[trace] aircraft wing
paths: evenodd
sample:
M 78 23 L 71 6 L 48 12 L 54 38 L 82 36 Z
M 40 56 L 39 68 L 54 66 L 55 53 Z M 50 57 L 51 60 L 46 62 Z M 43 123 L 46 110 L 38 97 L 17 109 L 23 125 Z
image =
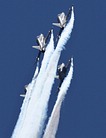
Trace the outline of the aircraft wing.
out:
M 40 47 L 41 46 L 31 46 L 36 49 L 41 50 Z
M 24 97 L 25 99 L 25 94 L 20 94 L 20 97 Z
M 61 27 L 60 23 L 51 23 L 54 25 L 61 28 Z

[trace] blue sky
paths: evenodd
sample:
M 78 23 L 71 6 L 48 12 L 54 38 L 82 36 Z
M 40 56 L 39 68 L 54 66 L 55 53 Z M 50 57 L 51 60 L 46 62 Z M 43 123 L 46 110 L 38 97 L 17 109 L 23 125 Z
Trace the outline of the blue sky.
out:
M 74 4 L 75 12 L 75 23 L 71 38 L 68 42 L 65 49 L 62 53 L 60 61 L 66 63 L 69 58 L 73 55 L 74 59 L 74 74 L 71 86 L 62 107 L 59 128 L 56 137 L 57 138 L 106 138 L 106 72 L 106 10 L 105 6 L 106 2 L 105 0 L 100 1 L 100 0 L 87 1 L 83 0 L 79 1 L 75 0 L 57 1 L 41 0 L 37 1 L 33 0 L 24 0 L 12 1 L 14 0 L 6 1 L 0 0 L 0 65 L 0 130 L 0 138 L 9 138 L 11 135 L 18 117 L 23 99 L 19 95 L 24 92 L 24 85 L 28 84 L 31 80 L 35 67 L 34 62 L 38 52 L 34 49 L 32 49 L 32 45 L 36 45 L 36 36 L 43 32 L 46 35 L 48 31 L 52 26 L 52 22 L 55 22 L 57 18 L 57 14 L 63 11 L 67 14 L 69 7 Z M 49 115 L 55 101 L 57 95 L 56 91 L 57 86 L 59 82 L 57 80 L 51 96 L 51 100 L 49 104 Z M 55 37 L 59 30 L 59 29 L 55 27 L 54 28 Z

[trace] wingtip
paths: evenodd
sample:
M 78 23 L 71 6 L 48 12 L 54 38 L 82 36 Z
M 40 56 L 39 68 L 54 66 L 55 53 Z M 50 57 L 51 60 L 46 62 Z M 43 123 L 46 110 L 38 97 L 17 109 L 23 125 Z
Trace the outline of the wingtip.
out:
M 38 49 L 37 46 L 32 46 L 32 48 L 37 49 Z
M 21 97 L 25 98 L 25 95 L 24 94 L 20 94 L 20 98 Z
M 35 46 L 32 46 L 32 48 L 35 48 Z

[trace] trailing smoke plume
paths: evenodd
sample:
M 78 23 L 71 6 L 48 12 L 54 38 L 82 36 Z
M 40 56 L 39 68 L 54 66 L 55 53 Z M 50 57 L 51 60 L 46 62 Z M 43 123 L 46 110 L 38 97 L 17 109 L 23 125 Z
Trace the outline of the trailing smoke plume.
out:
M 34 75 L 31 82 L 27 85 L 26 90 L 27 90 L 21 109 L 19 117 L 12 135 L 12 138 L 40 138 L 42 135 L 46 118 L 47 118 L 47 114 L 48 104 L 50 97 L 56 74 L 59 59 L 61 55 L 61 53 L 70 37 L 73 28 L 74 22 L 74 11 L 72 6 L 71 18 L 62 32 L 56 47 L 56 49 L 54 49 L 54 42 L 53 29 L 51 32 L 51 36 L 49 44 L 47 46 L 41 65 L 40 70 L 39 67 L 39 60 L 37 63 L 37 67 L 36 67 Z M 57 99 L 52 112 L 48 123 L 45 130 L 43 138 L 55 138 L 55 137 L 59 122 L 60 112 L 61 106 L 71 82 L 73 71 L 73 59 L 71 59 L 71 64 L 70 69 L 68 74 L 64 80 L 60 88 Z

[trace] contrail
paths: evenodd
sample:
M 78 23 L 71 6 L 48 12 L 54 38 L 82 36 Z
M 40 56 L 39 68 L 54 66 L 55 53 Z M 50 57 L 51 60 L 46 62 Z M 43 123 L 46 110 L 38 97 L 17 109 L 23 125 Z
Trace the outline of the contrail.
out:
M 43 57 L 42 64 L 40 70 L 40 72 L 45 72 L 46 69 L 49 63 L 50 59 L 50 58 L 52 55 L 54 51 L 54 42 L 53 38 L 54 40 L 53 34 L 53 30 L 51 30 L 51 38 L 49 43 L 44 54 L 44 59 Z M 42 74 L 43 73 L 39 74 L 42 75 Z
M 46 81 L 44 85 L 42 93 L 38 103 L 36 106 L 41 108 L 37 108 L 36 115 L 36 123 L 35 134 L 37 138 L 39 138 L 41 136 L 45 120 L 47 116 L 47 112 L 48 102 L 50 97 L 51 91 L 54 81 L 56 74 L 57 66 L 61 53 L 61 52 L 63 49 L 63 47 L 66 43 L 70 37 L 71 32 L 72 32 L 74 21 L 74 16 L 73 7 L 72 9 L 72 13 L 71 18 L 69 22 L 62 33 L 56 48 L 51 58 L 47 69 L 45 73 L 45 77 L 46 77 L 45 81 Z
M 30 98 L 35 99 L 31 101 L 36 101 L 37 102 L 40 96 L 42 91 L 42 86 L 43 88 L 44 84 L 43 76 L 45 76 L 45 72 L 47 67 L 50 60 L 50 58 L 54 51 L 54 42 L 53 38 L 54 40 L 53 33 L 53 29 L 51 32 L 51 38 L 46 50 L 44 54 L 44 56 L 41 66 L 39 74 L 37 78 L 36 83 L 34 87 L 33 91 L 37 91 L 35 92 L 34 92 L 32 97 Z
M 67 42 L 70 37 L 73 28 L 74 20 L 74 15 L 73 6 L 72 9 L 71 18 L 69 21 L 67 25 L 64 29 L 58 42 L 56 49 L 54 51 L 53 31 L 51 34 L 51 38 L 45 53 L 44 56 L 40 70 L 38 75 L 34 82 L 33 86 L 29 85 L 27 85 L 31 87 L 30 88 L 29 90 L 27 86 L 27 93 L 25 99 L 29 93 L 29 92 L 31 88 L 31 96 L 30 94 L 29 99 L 28 104 L 24 103 L 26 104 L 21 108 L 21 113 L 19 114 L 24 114 L 25 112 L 25 116 L 18 120 L 21 120 L 16 124 L 20 125 L 18 131 L 14 132 L 16 133 L 13 133 L 12 138 L 40 138 L 41 135 L 43 130 L 45 120 L 47 115 L 47 111 L 48 103 L 50 96 L 52 88 L 56 74 L 57 67 L 61 52 L 63 50 L 64 46 Z M 63 84 L 62 86 L 64 86 Z M 61 92 L 61 89 L 60 90 Z M 61 107 L 61 104 L 60 105 Z M 58 109 L 59 111 L 59 108 Z M 17 125 L 16 126 L 17 128 Z
M 12 138 L 17 138 L 15 137 L 19 138 L 19 136 L 18 136 L 21 130 L 22 129 L 26 114 L 27 108 L 29 103 L 29 99 L 30 100 L 34 85 L 35 85 L 35 83 L 39 70 L 39 62 L 37 62 L 37 66 L 33 77 L 31 83 L 28 84 L 27 88 L 27 92 L 21 108 L 21 112 L 20 113 L 19 118 L 16 125 L 13 133 Z M 53 32 L 52 30 L 51 39 L 51 40 L 47 47 L 47 49 L 45 53 L 44 58 L 42 62 L 42 68 L 43 70 L 40 70 L 41 74 L 44 70 L 45 72 L 45 70 L 48 64 L 50 57 L 54 50 L 53 39 Z
M 71 66 L 69 72 L 67 76 L 64 80 L 60 89 L 57 100 L 55 104 L 50 118 L 47 125 L 44 133 L 43 138 L 55 138 L 55 137 L 58 127 L 60 115 L 60 111 L 62 103 L 64 99 L 68 89 L 70 85 L 73 74 L 73 59 L 71 59 Z
M 52 30 L 51 37 L 51 38 L 46 50 L 44 56 L 41 67 L 39 74 L 36 80 L 36 82 L 33 87 L 32 90 L 32 94 L 30 98 L 30 101 L 28 105 L 26 115 L 23 121 L 23 126 L 20 131 L 17 138 L 21 138 L 21 137 L 23 138 L 24 136 L 24 132 L 26 132 L 26 129 L 25 131 L 23 130 L 27 128 L 27 122 L 30 122 L 31 118 L 30 117 L 30 113 L 34 114 L 33 113 L 33 109 L 36 113 L 36 109 L 35 106 L 38 100 L 37 97 L 39 97 L 39 96 L 41 92 L 40 90 L 42 90 L 41 85 L 45 84 L 44 83 L 42 80 L 42 78 L 48 65 L 48 64 L 50 57 L 52 54 L 54 50 L 53 34 L 53 32 Z M 37 91 L 37 89 L 38 87 L 39 88 L 38 90 L 40 91 Z M 31 101 L 34 102 L 32 105 Z M 35 93 L 35 96 L 32 95 Z M 27 136 L 29 135 L 25 136 L 25 137 L 29 137 Z M 32 98 L 33 96 L 34 98 L 34 99 Z M 36 114 L 35 115 L 36 117 Z
M 36 80 L 38 74 L 39 68 L 39 62 L 37 62 L 37 67 L 36 67 L 34 75 L 31 82 L 28 84 L 27 88 L 27 92 L 25 97 L 23 101 L 22 108 L 21 106 L 21 111 L 17 122 L 14 130 L 12 136 L 12 138 L 14 138 L 18 137 L 18 135 L 22 127 L 24 118 L 25 118 L 27 108 L 29 103 L 30 97 L 33 87 L 34 84 Z

